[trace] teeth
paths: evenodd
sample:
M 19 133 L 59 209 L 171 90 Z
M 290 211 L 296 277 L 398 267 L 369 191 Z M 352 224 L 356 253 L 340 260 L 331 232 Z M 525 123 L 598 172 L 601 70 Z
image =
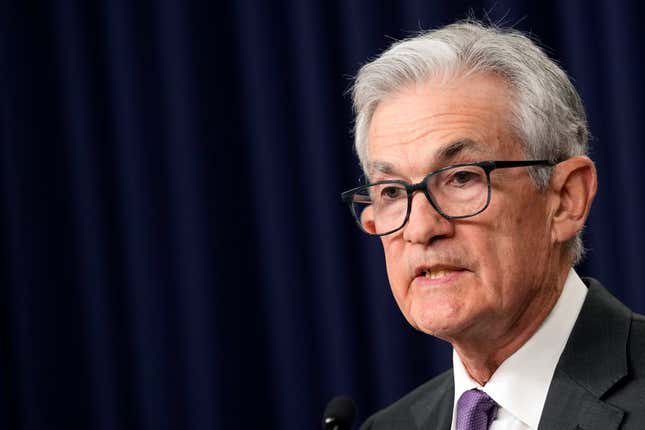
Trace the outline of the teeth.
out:
M 450 272 L 451 274 L 453 272 L 449 270 L 441 270 L 433 272 L 429 271 L 425 271 L 424 273 L 426 278 L 431 279 L 436 279 L 447 276 Z

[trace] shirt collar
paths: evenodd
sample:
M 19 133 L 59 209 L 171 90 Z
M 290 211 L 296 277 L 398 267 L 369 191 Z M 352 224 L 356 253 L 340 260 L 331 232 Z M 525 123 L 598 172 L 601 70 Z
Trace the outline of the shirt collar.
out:
M 572 268 L 568 274 L 563 290 L 553 309 L 539 328 L 528 341 L 503 362 L 483 387 L 470 378 L 457 353 L 453 350 L 453 365 L 455 388 L 453 415 L 453 424 L 455 419 L 457 401 L 465 391 L 476 388 L 485 392 L 503 408 L 533 429 L 537 429 L 550 384 L 557 364 L 580 311 L 587 293 L 587 288 Z

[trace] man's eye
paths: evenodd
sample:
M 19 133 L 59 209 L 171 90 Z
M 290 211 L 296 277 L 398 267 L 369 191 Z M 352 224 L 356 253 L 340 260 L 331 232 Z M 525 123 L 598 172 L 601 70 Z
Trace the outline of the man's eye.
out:
M 449 184 L 455 186 L 462 186 L 477 182 L 481 180 L 481 175 L 477 172 L 466 170 L 460 170 L 453 173 L 450 177 L 448 181 Z
M 397 187 L 389 186 L 391 187 L 385 187 L 382 189 L 381 196 L 390 199 L 394 199 L 402 197 L 404 193 L 403 194 L 404 189 Z

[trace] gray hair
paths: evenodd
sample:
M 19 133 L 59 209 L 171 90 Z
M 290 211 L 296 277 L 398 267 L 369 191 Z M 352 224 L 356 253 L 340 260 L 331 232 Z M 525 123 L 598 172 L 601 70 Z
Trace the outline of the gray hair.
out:
M 585 111 L 580 97 L 564 71 L 553 61 L 529 38 L 517 30 L 486 26 L 476 21 L 468 20 L 455 23 L 439 29 L 424 32 L 414 37 L 396 42 L 378 57 L 361 68 L 355 80 L 352 92 L 355 112 L 355 148 L 365 174 L 368 175 L 368 132 L 373 114 L 380 101 L 410 84 L 422 83 L 434 77 L 448 79 L 480 73 L 492 73 L 502 77 L 510 87 L 512 95 L 510 126 L 520 142 L 525 157 L 532 159 L 547 159 L 556 162 L 578 155 L 587 155 L 589 136 Z M 551 168 L 530 168 L 530 174 L 539 190 L 545 190 L 548 186 Z M 584 251 L 580 232 L 566 244 L 576 265 L 582 257 Z

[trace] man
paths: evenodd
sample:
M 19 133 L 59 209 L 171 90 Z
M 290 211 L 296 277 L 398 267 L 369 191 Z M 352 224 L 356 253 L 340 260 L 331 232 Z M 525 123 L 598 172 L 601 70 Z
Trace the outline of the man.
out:
M 364 429 L 645 429 L 645 318 L 628 310 L 593 279 L 581 280 L 572 268 L 582 256 L 581 233 L 596 191 L 596 169 L 587 155 L 588 134 L 585 113 L 580 98 L 564 72 L 525 36 L 516 31 L 484 26 L 476 22 L 461 22 L 397 43 L 358 72 L 353 94 L 356 113 L 355 146 L 369 183 L 342 194 L 362 230 L 382 240 L 391 289 L 401 311 L 412 327 L 453 344 L 453 369 L 435 378 L 365 421 Z

